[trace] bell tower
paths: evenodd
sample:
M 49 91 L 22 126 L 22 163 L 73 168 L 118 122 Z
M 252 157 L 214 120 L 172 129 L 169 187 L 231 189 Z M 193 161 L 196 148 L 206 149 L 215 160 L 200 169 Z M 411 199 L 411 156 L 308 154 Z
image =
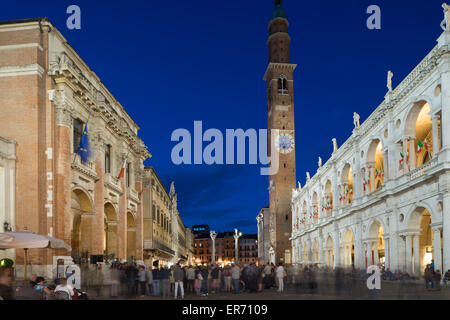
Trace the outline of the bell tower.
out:
M 269 50 L 269 64 L 264 76 L 267 86 L 267 103 L 269 146 L 269 157 L 275 152 L 279 152 L 279 170 L 275 175 L 269 176 L 269 205 L 271 216 L 273 220 L 273 227 L 271 237 L 272 241 L 271 245 L 275 250 L 275 262 L 291 263 L 292 251 L 290 238 L 292 230 L 292 218 L 291 205 L 292 189 L 296 187 L 295 137 L 294 112 L 294 98 L 293 73 L 297 65 L 290 63 L 290 43 L 291 39 L 288 33 L 289 24 L 286 13 L 282 6 L 282 0 L 276 0 L 268 28 L 269 36 L 267 43 Z M 270 141 L 273 131 L 277 136 L 274 142 Z M 272 142 L 275 147 L 276 150 L 272 150 Z

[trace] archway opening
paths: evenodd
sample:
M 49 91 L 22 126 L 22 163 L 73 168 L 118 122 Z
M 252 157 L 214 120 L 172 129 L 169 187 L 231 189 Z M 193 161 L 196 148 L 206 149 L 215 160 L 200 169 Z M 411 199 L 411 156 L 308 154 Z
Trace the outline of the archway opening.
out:
M 383 146 L 381 141 L 378 139 L 374 139 L 371 143 L 368 153 L 368 157 L 367 159 L 370 164 L 373 165 L 373 170 L 369 170 L 369 179 L 368 181 L 372 180 L 373 184 L 374 190 L 371 190 L 372 184 L 369 183 L 369 190 L 372 191 L 376 190 L 379 188 L 381 188 L 384 183 L 384 174 L 385 170 L 384 165 Z
M 340 200 L 342 205 L 347 205 L 352 203 L 353 199 L 353 177 L 351 165 L 347 163 L 344 167 L 342 172 L 341 181 L 341 189 Z
M 425 103 L 422 107 L 417 117 L 415 125 L 415 143 L 416 163 L 416 167 L 420 167 L 431 160 L 433 152 L 432 147 L 433 136 L 432 135 L 432 121 L 430 115 L 430 107 L 428 103 Z
M 312 217 L 311 217 L 314 223 L 315 223 L 318 221 L 319 213 L 318 200 L 318 196 L 316 192 L 314 192 L 312 200 Z
M 127 255 L 128 259 L 134 259 L 136 256 L 136 224 L 134 216 L 131 212 L 128 212 L 127 215 Z
M 332 185 L 330 180 L 327 180 L 327 182 L 325 185 L 325 195 L 323 207 L 322 209 L 323 209 L 327 216 L 331 215 L 333 208 L 333 192 Z
M 344 258 L 343 265 L 347 268 L 352 268 L 354 265 L 354 240 L 353 233 L 349 230 L 347 230 L 344 236 L 344 251 L 343 260 Z
M 369 230 L 369 236 L 370 240 L 368 244 L 367 252 L 368 254 L 366 258 L 368 260 L 366 265 L 385 265 L 386 260 L 385 249 L 384 231 L 382 225 L 378 221 L 374 221 Z
M 425 208 L 420 207 L 416 209 L 412 214 L 409 223 L 409 228 L 412 230 L 418 230 L 417 234 L 411 236 L 411 249 L 406 251 L 411 253 L 411 258 L 406 261 L 411 261 L 412 265 L 411 268 L 414 273 L 418 274 L 424 271 L 427 265 L 432 263 L 436 258 L 435 254 L 441 255 L 441 252 L 435 252 L 434 243 L 435 245 L 435 234 L 432 228 L 432 218 L 430 212 Z M 418 256 L 414 251 L 416 246 L 414 242 L 414 237 L 418 237 Z M 439 239 L 442 249 L 442 240 L 440 232 L 438 232 Z M 442 266 L 435 266 L 435 270 L 440 270 Z M 419 270 L 415 270 L 418 266 Z M 419 261 L 415 260 L 417 257 Z
M 72 222 L 71 235 L 72 256 L 76 259 L 82 258 L 87 259 L 92 249 L 92 221 L 91 223 L 92 215 L 92 203 L 88 195 L 83 191 L 79 189 L 72 190 L 71 203 Z
M 104 228 L 105 228 L 104 233 L 105 234 L 104 238 L 104 250 L 106 255 L 111 255 L 114 257 L 118 256 L 117 247 L 118 242 L 117 235 L 117 215 L 116 210 L 111 203 L 106 203 L 104 207 L 104 214 L 105 212 L 104 221 L 105 219 Z

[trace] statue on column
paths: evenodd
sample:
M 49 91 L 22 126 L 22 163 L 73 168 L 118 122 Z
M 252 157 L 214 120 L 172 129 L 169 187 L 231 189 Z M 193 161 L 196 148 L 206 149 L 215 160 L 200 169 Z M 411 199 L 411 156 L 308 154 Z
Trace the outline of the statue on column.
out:
M 308 172 L 306 172 L 307 180 L 308 183 L 311 179 L 310 176 L 310 173 Z
M 445 31 L 450 31 L 450 20 L 449 11 L 450 7 L 447 3 L 443 3 L 442 6 L 442 7 L 444 11 L 444 20 L 442 21 L 440 25 L 444 32 Z
M 318 162 L 318 167 L 321 168 L 322 166 L 322 159 L 319 155 Z
M 298 182 L 298 188 L 301 192 L 302 186 L 301 188 L 301 184 L 302 183 Z
M 391 70 L 388 71 L 387 80 L 387 87 L 390 93 L 391 92 L 393 91 L 392 88 L 392 82 L 393 74 Z
M 172 182 L 170 188 L 169 196 L 170 194 L 171 198 L 175 193 L 175 184 L 176 183 Z
M 334 138 L 332 139 L 333 145 L 333 153 L 338 151 L 337 143 L 336 138 Z
M 355 128 L 359 128 L 360 126 L 360 115 L 358 113 L 354 112 L 354 117 L 353 115 L 354 123 Z

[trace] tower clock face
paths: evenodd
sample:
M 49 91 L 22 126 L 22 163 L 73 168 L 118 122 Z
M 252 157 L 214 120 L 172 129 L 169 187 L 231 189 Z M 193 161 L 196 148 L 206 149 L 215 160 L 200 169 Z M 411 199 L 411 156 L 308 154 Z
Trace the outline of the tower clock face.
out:
M 293 151 L 295 146 L 295 142 L 293 137 L 289 134 L 285 133 L 280 133 L 279 137 L 277 139 L 276 143 L 277 149 L 280 153 L 287 154 Z

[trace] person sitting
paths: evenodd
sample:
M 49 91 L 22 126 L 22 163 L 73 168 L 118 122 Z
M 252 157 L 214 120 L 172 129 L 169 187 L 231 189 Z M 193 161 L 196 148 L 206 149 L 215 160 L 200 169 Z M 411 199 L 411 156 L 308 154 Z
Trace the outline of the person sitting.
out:
M 444 280 L 444 284 L 448 285 L 450 282 L 450 269 L 445 273 L 444 277 L 443 282 Z
M 46 285 L 45 284 L 45 279 L 42 277 L 37 277 L 35 281 L 36 285 L 32 288 L 41 294 L 41 299 L 43 300 L 47 299 L 48 296 L 52 294 L 52 291 L 48 289 Z
M 72 300 L 73 295 L 74 297 L 74 292 L 73 287 L 67 284 L 67 279 L 65 278 L 61 278 L 60 280 L 60 284 L 57 286 L 56 287 L 54 291 L 56 295 L 59 292 L 63 292 L 67 294 L 67 298 L 62 299 L 64 300 Z
M 14 292 L 12 288 L 12 279 L 10 275 L 7 272 L 0 270 L 0 299 L 3 300 L 15 300 L 14 293 Z

